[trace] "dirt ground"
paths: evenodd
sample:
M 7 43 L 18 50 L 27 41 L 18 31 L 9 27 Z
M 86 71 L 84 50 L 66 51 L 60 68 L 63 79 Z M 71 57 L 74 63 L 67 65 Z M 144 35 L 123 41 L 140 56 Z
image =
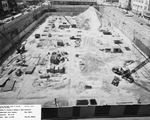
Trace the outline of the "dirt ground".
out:
M 26 52 L 22 53 L 25 58 L 25 64 L 36 67 L 32 74 L 25 74 L 27 67 L 18 65 L 16 63 L 17 58 L 20 58 L 20 55 L 16 52 L 5 61 L 1 67 L 1 69 L 5 69 L 1 73 L 1 80 L 8 77 L 12 80 L 16 81 L 15 85 L 12 91 L 3 92 L 1 89 L 0 94 L 0 104 L 40 104 L 44 107 L 65 106 L 72 106 L 76 105 L 76 101 L 85 99 L 87 100 L 94 99 L 97 101 L 97 105 L 108 105 L 125 104 L 150 103 L 150 88 L 149 90 L 150 83 L 149 81 L 150 77 L 147 71 L 143 68 L 137 72 L 133 74 L 135 82 L 131 83 L 121 78 L 119 79 L 121 80 L 118 86 L 111 85 L 113 79 L 116 74 L 112 72 L 112 68 L 116 66 L 123 66 L 126 61 L 131 60 L 135 61 L 131 64 L 126 66 L 130 69 L 134 68 L 140 63 L 141 59 L 144 60 L 141 56 L 139 60 L 139 55 L 128 38 L 116 28 L 110 25 L 108 21 L 103 19 L 103 17 L 97 17 L 97 12 L 92 6 L 89 9 L 77 16 L 72 17 L 68 16 L 49 16 L 44 23 L 39 26 L 30 36 L 26 41 L 25 48 Z M 53 52 L 57 52 L 65 59 L 57 65 L 50 62 L 51 57 Z M 55 73 L 47 72 L 48 69 L 55 67 L 56 71 L 61 68 L 65 68 L 65 73 Z M 23 73 L 19 78 L 15 73 L 17 69 L 21 69 Z M 101 30 L 109 30 L 113 35 L 104 35 Z M 9 68 L 17 68 L 8 76 L 7 72 Z M 116 48 L 122 49 L 122 53 L 114 52 L 112 51 Z M 122 44 L 115 44 L 113 40 L 118 40 L 122 42 Z M 63 46 L 58 46 L 57 41 L 63 42 Z M 70 24 L 76 24 L 78 28 L 72 28 Z M 48 78 L 40 78 L 41 75 L 48 75 Z M 35 38 L 35 34 L 40 34 L 40 38 Z M 61 27 L 59 25 L 69 26 L 69 28 Z M 130 49 L 128 52 L 124 47 L 129 47 Z M 69 39 L 73 36 L 78 39 Z M 45 61 L 40 64 L 41 60 Z M 57 103 L 55 105 L 55 97 Z M 111 51 L 106 51 L 107 48 Z M 65 52 L 66 54 L 61 54 Z

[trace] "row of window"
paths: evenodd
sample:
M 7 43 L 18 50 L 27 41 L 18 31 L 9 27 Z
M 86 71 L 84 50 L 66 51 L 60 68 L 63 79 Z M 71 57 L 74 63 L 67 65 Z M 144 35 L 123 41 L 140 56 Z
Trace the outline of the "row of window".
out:
M 133 4 L 133 8 L 134 7 L 142 8 L 144 6 Z
M 146 6 L 149 2 L 149 0 L 136 0 L 132 0 L 136 2 L 144 3 L 144 1 L 145 1 Z
M 2 4 L 3 8 L 8 7 L 8 4 L 6 3 L 4 3 Z
M 133 8 L 134 7 L 138 8 L 136 9 L 141 8 L 142 9 L 144 7 L 139 5 L 133 4 Z M 147 10 L 147 6 L 146 7 L 145 5 L 144 10 Z

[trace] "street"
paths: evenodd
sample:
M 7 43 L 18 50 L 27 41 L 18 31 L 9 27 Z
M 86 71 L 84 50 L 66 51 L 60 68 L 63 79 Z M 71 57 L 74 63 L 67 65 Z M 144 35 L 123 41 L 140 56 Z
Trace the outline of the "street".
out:
M 121 17 L 119 18 L 127 19 L 131 22 L 134 22 L 139 24 L 140 26 L 142 22 L 144 24 L 141 26 L 140 27 L 144 26 L 145 28 L 150 30 L 150 26 L 149 28 L 146 24 L 149 23 L 148 20 L 147 20 L 144 18 L 139 17 L 136 15 L 135 15 L 132 17 L 126 17 L 125 14 L 122 13 L 122 9 L 117 8 L 113 7 L 106 7 L 106 9 L 113 12 L 115 16 L 116 15 Z

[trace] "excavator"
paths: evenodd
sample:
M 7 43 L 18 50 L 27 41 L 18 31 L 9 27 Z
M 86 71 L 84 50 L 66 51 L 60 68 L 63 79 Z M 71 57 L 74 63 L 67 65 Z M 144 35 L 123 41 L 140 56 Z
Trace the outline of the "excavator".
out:
M 132 74 L 136 72 L 143 67 L 149 62 L 150 62 L 150 58 L 148 58 L 145 60 L 132 70 L 126 69 L 125 71 L 124 68 L 120 67 L 113 67 L 112 70 L 114 73 L 120 76 L 124 79 L 130 82 L 131 83 L 135 82 L 134 81 L 134 77 L 133 79 Z M 119 77 L 117 77 L 115 76 L 112 82 L 113 85 L 118 86 L 120 80 Z

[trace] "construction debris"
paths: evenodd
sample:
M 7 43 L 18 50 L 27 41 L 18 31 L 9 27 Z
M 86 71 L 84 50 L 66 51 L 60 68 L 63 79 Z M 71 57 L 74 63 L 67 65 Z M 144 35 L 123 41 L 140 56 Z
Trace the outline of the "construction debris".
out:
M 142 62 L 145 58 L 141 57 L 132 45 L 131 41 L 126 37 L 119 30 L 109 23 L 95 8 L 91 6 L 84 12 L 76 16 L 61 16 L 53 15 L 48 17 L 44 23 L 35 30 L 27 40 L 26 44 L 22 44 L 17 50 L 17 52 L 13 53 L 0 67 L 0 87 L 1 89 L 0 94 L 1 98 L 6 98 L 6 101 L 0 100 L 0 103 L 8 103 L 7 98 L 12 96 L 16 103 L 36 103 L 44 105 L 50 103 L 50 106 L 56 107 L 63 106 L 88 105 L 101 105 L 108 104 L 114 105 L 126 101 L 129 103 L 138 103 L 137 99 L 142 99 L 141 101 L 146 103 L 150 102 L 148 91 L 150 86 L 148 82 L 149 78 L 150 78 L 143 66 L 148 64 L 149 60 Z M 16 90 L 13 90 L 14 86 Z

